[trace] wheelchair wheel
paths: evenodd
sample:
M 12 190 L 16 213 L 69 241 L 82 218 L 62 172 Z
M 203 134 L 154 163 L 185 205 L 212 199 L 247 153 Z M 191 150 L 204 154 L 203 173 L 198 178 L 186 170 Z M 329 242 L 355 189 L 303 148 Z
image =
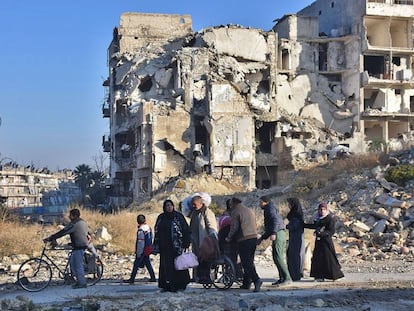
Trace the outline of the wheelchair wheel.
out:
M 103 264 L 101 260 L 86 252 L 85 253 L 83 259 L 84 273 L 87 285 L 88 286 L 90 286 L 94 285 L 101 280 L 103 273 Z M 69 269 L 70 273 L 69 278 L 70 278 L 74 279 L 74 275 L 69 265 Z
M 94 285 L 101 280 L 103 273 L 103 265 L 102 261 L 98 258 L 96 258 L 91 254 L 89 252 L 85 252 L 84 255 L 84 270 L 86 281 L 88 286 L 90 286 Z
M 86 264 L 85 262 L 85 276 L 87 283 L 88 287 L 94 285 L 101 280 L 103 273 L 103 265 L 102 261 L 98 258 L 93 258 L 91 262 L 91 258 Z
M 50 283 L 52 278 L 52 271 L 49 263 L 44 260 L 40 258 L 33 258 L 24 262 L 19 268 L 17 275 L 17 281 L 20 286 L 25 290 L 31 292 L 35 292 L 40 291 L 47 287 Z
M 230 288 L 235 280 L 236 274 L 235 268 L 233 263 L 228 256 L 223 255 L 217 260 L 213 262 L 210 266 L 210 276 L 213 281 L 213 285 L 218 289 L 226 289 Z

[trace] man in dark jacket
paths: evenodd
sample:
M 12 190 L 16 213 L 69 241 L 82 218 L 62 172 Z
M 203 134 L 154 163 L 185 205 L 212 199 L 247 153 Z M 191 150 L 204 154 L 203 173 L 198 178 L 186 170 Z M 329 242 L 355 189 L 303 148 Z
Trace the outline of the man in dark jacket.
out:
M 71 243 L 73 249 L 72 254 L 70 258 L 70 264 L 71 270 L 73 274 L 76 279 L 77 283 L 72 286 L 72 288 L 86 288 L 87 285 L 84 272 L 83 261 L 84 252 L 87 247 L 88 243 L 88 226 L 86 222 L 80 218 L 80 213 L 79 209 L 72 209 L 69 214 L 71 222 L 60 231 L 43 240 L 45 243 L 53 241 L 68 234 L 70 235 Z
M 278 270 L 279 276 L 279 281 L 272 283 L 272 285 L 286 285 L 292 283 L 291 279 L 286 262 L 286 240 L 285 227 L 283 219 L 274 203 L 270 199 L 268 196 L 262 196 L 259 203 L 264 212 L 264 232 L 261 236 L 257 241 L 258 245 L 264 240 L 269 238 L 272 242 L 272 250 L 273 260 Z

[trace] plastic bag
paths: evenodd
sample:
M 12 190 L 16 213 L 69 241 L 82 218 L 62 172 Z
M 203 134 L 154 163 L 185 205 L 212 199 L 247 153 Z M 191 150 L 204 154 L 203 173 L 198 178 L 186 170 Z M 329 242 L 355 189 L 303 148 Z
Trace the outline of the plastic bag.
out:
M 190 252 L 185 252 L 187 253 L 182 253 L 182 254 L 175 258 L 174 263 L 176 270 L 184 270 L 198 266 L 199 264 L 197 256 L 194 253 Z

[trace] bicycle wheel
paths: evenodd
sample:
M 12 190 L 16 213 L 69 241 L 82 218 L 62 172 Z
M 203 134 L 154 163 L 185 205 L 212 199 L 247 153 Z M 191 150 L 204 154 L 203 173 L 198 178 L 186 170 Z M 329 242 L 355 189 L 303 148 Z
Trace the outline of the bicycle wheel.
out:
M 218 289 L 227 289 L 232 286 L 235 279 L 235 270 L 234 266 L 232 262 L 228 257 L 224 255 L 210 265 L 210 274 L 213 281 L 213 285 Z
M 47 287 L 50 283 L 52 278 L 52 270 L 48 262 L 40 258 L 31 258 L 23 263 L 19 268 L 17 275 L 17 279 L 18 283 L 23 289 L 27 291 L 32 292 L 40 291 Z

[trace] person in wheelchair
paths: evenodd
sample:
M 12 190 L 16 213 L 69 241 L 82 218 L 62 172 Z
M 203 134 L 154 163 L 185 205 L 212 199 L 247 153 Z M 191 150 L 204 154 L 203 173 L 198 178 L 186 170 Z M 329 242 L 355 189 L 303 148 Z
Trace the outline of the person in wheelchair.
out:
M 210 276 L 210 261 L 217 259 L 219 254 L 218 237 L 217 222 L 214 214 L 212 210 L 207 207 L 201 196 L 197 195 L 192 198 L 191 203 L 194 209 L 191 214 L 190 227 L 192 232 L 191 237 L 192 251 L 195 253 L 199 260 L 199 266 L 193 269 L 193 276 L 196 283 L 212 283 Z

